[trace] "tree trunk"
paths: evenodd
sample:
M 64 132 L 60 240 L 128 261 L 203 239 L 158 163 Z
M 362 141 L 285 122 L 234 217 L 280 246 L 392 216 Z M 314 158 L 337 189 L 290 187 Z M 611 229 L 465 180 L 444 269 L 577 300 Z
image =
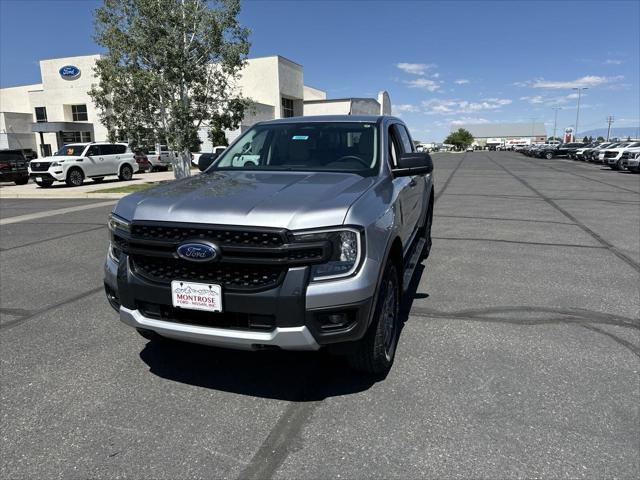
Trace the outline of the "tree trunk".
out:
M 173 167 L 174 173 L 175 178 L 178 179 L 187 177 L 191 175 L 191 153 L 187 150 L 183 150 L 176 157 L 171 151 L 171 159 Z

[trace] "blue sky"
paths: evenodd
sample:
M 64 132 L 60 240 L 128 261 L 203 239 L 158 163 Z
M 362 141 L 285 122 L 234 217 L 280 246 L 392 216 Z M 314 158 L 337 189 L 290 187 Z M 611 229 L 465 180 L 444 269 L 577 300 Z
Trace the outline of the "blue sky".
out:
M 381 89 L 389 90 L 395 113 L 406 120 L 417 140 L 442 140 L 452 125 L 462 122 L 544 121 L 551 135 L 555 105 L 562 107 L 558 114 L 558 130 L 575 125 L 576 101 L 572 86 L 590 87 L 582 96 L 579 131 L 604 127 L 607 115 L 616 116 L 615 126 L 639 127 L 640 1 L 584 1 L 576 2 L 549 1 L 441 2 L 417 1 L 244 1 L 241 21 L 252 30 L 251 56 L 280 54 L 304 65 L 305 83 L 326 90 L 330 98 L 349 96 L 374 96 Z M 39 82 L 38 59 L 100 52 L 92 39 L 92 11 L 100 2 L 89 0 L 0 0 L 0 86 Z

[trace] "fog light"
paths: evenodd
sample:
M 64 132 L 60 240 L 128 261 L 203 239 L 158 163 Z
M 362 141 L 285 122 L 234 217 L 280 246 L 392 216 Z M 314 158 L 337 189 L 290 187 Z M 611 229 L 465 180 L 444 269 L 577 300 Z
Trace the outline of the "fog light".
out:
M 355 319 L 355 312 L 346 311 L 344 312 L 331 312 L 319 313 L 316 315 L 316 319 L 322 330 L 332 330 L 345 327 L 352 323 Z

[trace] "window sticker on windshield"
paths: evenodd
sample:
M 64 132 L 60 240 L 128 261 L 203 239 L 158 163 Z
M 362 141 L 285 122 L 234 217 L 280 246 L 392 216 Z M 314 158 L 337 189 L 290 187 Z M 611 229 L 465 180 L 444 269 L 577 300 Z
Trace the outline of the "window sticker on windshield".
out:
M 305 135 L 294 135 L 292 138 L 292 140 L 308 140 L 309 136 Z

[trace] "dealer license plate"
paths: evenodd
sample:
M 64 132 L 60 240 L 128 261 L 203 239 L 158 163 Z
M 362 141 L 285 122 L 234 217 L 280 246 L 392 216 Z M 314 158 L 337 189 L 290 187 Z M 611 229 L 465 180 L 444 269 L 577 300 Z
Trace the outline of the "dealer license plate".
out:
M 197 283 L 175 280 L 171 282 L 172 300 L 172 306 L 186 309 L 216 312 L 222 312 L 222 294 L 220 285 L 212 284 Z
M 36 177 L 36 181 L 41 182 L 42 181 L 42 177 Z

